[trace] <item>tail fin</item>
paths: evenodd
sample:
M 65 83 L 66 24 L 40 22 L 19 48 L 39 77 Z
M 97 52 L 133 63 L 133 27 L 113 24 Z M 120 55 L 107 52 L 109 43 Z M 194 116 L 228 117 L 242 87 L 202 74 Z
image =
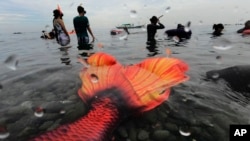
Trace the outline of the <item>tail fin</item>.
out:
M 188 66 L 183 62 L 177 59 L 171 58 L 150 58 L 152 59 L 147 59 L 140 63 L 136 65 L 132 66 L 128 66 L 125 70 L 125 75 L 128 79 L 133 87 L 136 93 L 140 100 L 140 105 L 138 105 L 139 109 L 141 112 L 149 110 L 159 105 L 163 102 L 168 99 L 170 93 L 170 89 L 171 87 L 176 85 L 187 80 L 189 78 L 184 73 L 188 70 Z M 133 97 L 131 96 L 127 96 L 131 98 Z
M 112 56 L 108 54 L 101 52 L 97 53 L 96 53 L 90 56 L 87 61 L 89 65 L 96 66 L 110 66 L 116 64 L 117 64 L 117 63 L 116 59 Z
M 87 61 L 89 68 L 87 69 L 83 69 L 80 73 L 80 77 L 83 83 L 82 82 L 82 86 L 78 91 L 78 93 L 82 100 L 88 103 L 93 97 L 97 97 L 99 92 L 107 92 L 108 89 L 113 88 L 120 89 L 120 95 L 118 96 L 117 95 L 112 98 L 116 99 L 118 99 L 114 97 L 119 97 L 126 95 L 134 95 L 135 92 L 133 88 L 130 84 L 126 77 L 122 72 L 123 67 L 118 63 L 114 57 L 108 54 L 100 52 L 99 52 L 90 56 Z
M 187 80 L 189 78 L 184 74 L 188 69 L 188 65 L 178 59 L 170 58 L 155 58 L 147 59 L 138 64 L 124 67 L 119 64 L 113 57 L 104 53 L 97 53 L 90 57 L 88 61 L 90 66 L 87 70 L 83 70 L 80 74 L 83 83 L 81 88 L 79 90 L 79 94 L 84 101 L 88 100 L 95 96 L 99 92 L 106 89 L 113 87 L 119 88 L 122 91 L 120 96 L 125 103 L 126 101 L 127 107 L 137 112 L 143 112 L 152 109 L 168 99 L 170 92 L 170 88 L 178 84 Z

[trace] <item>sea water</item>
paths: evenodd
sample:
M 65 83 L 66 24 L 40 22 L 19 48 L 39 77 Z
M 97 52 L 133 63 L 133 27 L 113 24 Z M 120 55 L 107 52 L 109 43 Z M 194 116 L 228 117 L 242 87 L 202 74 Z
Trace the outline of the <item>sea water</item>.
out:
M 169 140 L 197 140 L 208 141 L 221 140 L 225 141 L 229 140 L 229 124 L 250 124 L 250 104 L 246 97 L 239 93 L 232 90 L 225 81 L 214 82 L 206 79 L 206 72 L 212 70 L 221 69 L 237 65 L 249 65 L 250 45 L 250 37 L 244 37 L 235 32 L 241 27 L 234 25 L 227 25 L 223 31 L 224 35 L 212 39 L 212 27 L 208 26 L 199 26 L 191 27 L 192 33 L 191 39 L 183 42 L 179 42 L 174 38 L 168 39 L 164 34 L 165 29 L 172 28 L 171 26 L 157 32 L 156 39 L 158 40 L 157 47 L 152 50 L 146 47 L 146 39 L 147 35 L 145 30 L 130 31 L 129 35 L 124 34 L 113 36 L 110 35 L 110 29 L 92 29 L 97 39 L 94 43 L 94 52 L 102 51 L 110 54 L 114 56 L 123 64 L 127 65 L 139 62 L 146 58 L 159 57 L 175 57 L 184 60 L 189 66 L 189 70 L 187 73 L 190 77 L 189 81 L 175 87 L 170 97 L 166 102 L 164 106 L 159 108 L 167 115 L 162 122 L 158 116 L 158 123 L 160 123 L 161 129 L 169 132 Z M 70 35 L 71 39 L 70 47 L 66 50 L 59 50 L 60 47 L 55 40 L 45 40 L 40 38 L 42 32 L 24 32 L 20 34 L 7 33 L 5 34 L 0 34 L 0 58 L 1 62 L 0 73 L 0 129 L 5 129 L 4 131 L 0 130 L 0 134 L 3 140 L 26 140 L 29 136 L 34 136 L 41 131 L 46 131 L 48 128 L 53 129 L 61 124 L 69 121 L 73 121 L 78 117 L 82 116 L 86 111 L 85 109 L 76 109 L 82 106 L 77 94 L 77 90 L 82 85 L 78 75 L 83 66 L 78 61 L 79 52 L 77 48 L 77 44 L 76 35 Z M 44 107 L 45 112 L 41 117 L 34 116 L 35 109 L 39 108 Z M 166 53 L 166 50 L 171 51 L 171 55 Z M 134 123 L 135 119 L 130 119 L 130 122 Z M 177 128 L 169 128 L 172 125 Z M 116 130 L 114 134 L 119 134 Z M 145 127 L 144 130 L 149 129 Z

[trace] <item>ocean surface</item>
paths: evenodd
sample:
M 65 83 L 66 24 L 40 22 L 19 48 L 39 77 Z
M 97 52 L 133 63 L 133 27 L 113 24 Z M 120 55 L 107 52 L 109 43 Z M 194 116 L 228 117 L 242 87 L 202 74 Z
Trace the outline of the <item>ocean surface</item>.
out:
M 139 62 L 146 58 L 159 57 L 174 57 L 184 60 L 189 66 L 189 70 L 187 74 L 190 78 L 188 81 L 173 88 L 169 99 L 164 103 L 155 109 L 143 114 L 139 117 L 133 117 L 122 123 L 114 133 L 115 140 L 128 141 L 138 141 L 142 140 L 149 141 L 165 140 L 174 141 L 229 141 L 229 125 L 234 124 L 250 124 L 250 108 L 249 97 L 245 94 L 232 90 L 226 81 L 222 80 L 217 81 L 213 81 L 206 78 L 206 72 L 213 70 L 217 70 L 239 65 L 249 65 L 250 49 L 250 36 L 242 36 L 236 32 L 241 26 L 231 25 L 226 26 L 221 37 L 212 38 L 212 26 L 199 25 L 201 26 L 191 26 L 192 34 L 192 39 L 178 43 L 175 39 L 169 39 L 163 34 L 165 30 L 176 27 L 167 27 L 157 32 L 157 37 L 158 42 L 156 48 L 151 49 L 146 46 L 146 30 L 129 30 L 131 34 L 127 35 L 123 34 L 114 36 L 110 35 L 110 29 L 95 29 L 93 26 L 93 31 L 97 39 L 94 43 L 94 47 L 93 52 L 103 51 L 114 56 L 123 64 L 127 65 Z M 59 50 L 60 47 L 55 40 L 45 40 L 40 38 L 42 32 L 38 32 L 22 32 L 21 34 L 5 33 L 7 34 L 0 33 L 0 140 L 25 140 L 44 131 L 58 127 L 61 124 L 70 122 L 82 116 L 86 113 L 86 109 L 77 95 L 77 91 L 81 84 L 81 82 L 78 75 L 83 65 L 77 61 L 79 54 L 77 47 L 76 35 L 71 35 L 71 47 L 66 50 Z M 45 113 L 41 115 L 35 111 L 43 106 Z M 170 50 L 171 54 L 165 52 Z

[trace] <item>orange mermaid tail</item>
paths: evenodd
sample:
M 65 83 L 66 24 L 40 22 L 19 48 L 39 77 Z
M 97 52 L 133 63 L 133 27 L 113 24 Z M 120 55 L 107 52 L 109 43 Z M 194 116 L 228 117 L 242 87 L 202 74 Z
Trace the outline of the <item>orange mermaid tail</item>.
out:
M 78 92 L 83 101 L 90 105 L 90 110 L 85 116 L 73 123 L 61 126 L 55 130 L 46 133 L 32 139 L 36 141 L 44 140 L 48 141 L 49 140 L 57 141 L 68 140 L 99 141 L 103 141 L 110 140 L 112 132 L 121 121 L 132 114 L 140 112 L 144 112 L 152 109 L 159 105 L 163 102 L 168 99 L 170 92 L 170 88 L 178 84 L 187 80 L 189 78 L 184 74 L 188 69 L 188 65 L 178 59 L 170 58 L 156 58 L 146 59 L 140 63 L 129 66 L 123 66 L 117 62 L 113 56 L 103 53 L 97 53 L 88 58 L 89 67 L 87 69 L 83 69 L 80 73 L 80 77 L 82 81 L 82 85 Z

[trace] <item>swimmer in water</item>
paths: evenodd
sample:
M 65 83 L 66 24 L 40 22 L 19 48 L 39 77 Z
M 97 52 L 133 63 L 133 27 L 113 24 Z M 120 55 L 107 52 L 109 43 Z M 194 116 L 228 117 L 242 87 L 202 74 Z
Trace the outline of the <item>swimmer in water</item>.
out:
M 155 16 L 153 16 L 150 20 L 151 23 L 147 25 L 147 44 L 155 44 L 156 42 L 155 38 L 155 34 L 156 34 L 158 29 L 164 29 L 165 27 L 164 25 L 160 23 L 159 18 L 158 18 Z

